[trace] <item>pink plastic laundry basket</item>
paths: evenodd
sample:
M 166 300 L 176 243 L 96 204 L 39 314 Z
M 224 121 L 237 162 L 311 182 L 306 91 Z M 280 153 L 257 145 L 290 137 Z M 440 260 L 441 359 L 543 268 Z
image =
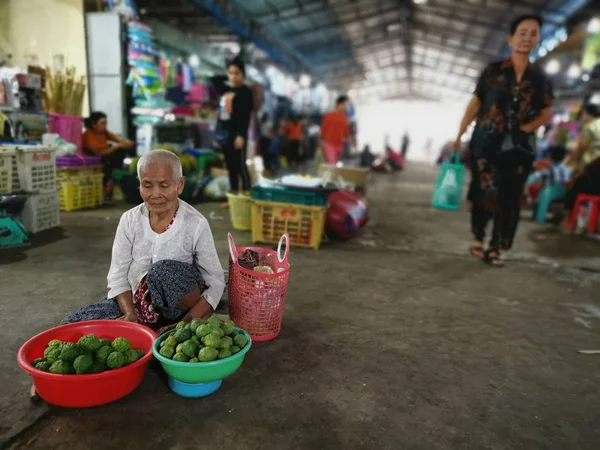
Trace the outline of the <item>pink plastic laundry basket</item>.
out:
M 78 116 L 70 116 L 54 113 L 50 113 L 48 127 L 50 133 L 57 134 L 65 141 L 70 143 L 76 145 L 78 154 L 82 152 L 82 142 L 83 122 L 83 118 Z
M 289 274 L 288 256 L 289 252 L 289 238 L 287 234 L 280 239 L 277 251 L 258 247 L 236 247 L 233 238 L 230 233 L 228 237 L 230 254 L 228 291 L 229 297 L 229 315 L 236 325 L 248 332 L 254 341 L 267 341 L 276 338 L 280 332 L 283 318 Z M 275 273 L 271 274 L 261 273 L 242 267 L 238 260 L 238 256 L 247 250 L 252 250 L 258 254 L 258 265 L 263 266 L 270 266 Z M 282 247 L 285 241 L 285 254 L 281 255 Z

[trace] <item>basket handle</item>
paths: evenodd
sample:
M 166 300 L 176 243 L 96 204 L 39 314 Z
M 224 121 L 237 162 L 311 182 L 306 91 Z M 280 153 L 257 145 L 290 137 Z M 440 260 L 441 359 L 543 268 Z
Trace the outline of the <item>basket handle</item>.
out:
M 286 232 L 280 239 L 278 245 L 277 252 L 277 256 L 280 263 L 282 263 L 287 260 L 289 252 L 290 246 L 289 240 L 289 236 Z M 281 251 L 284 240 L 285 240 L 285 253 L 282 258 L 281 254 Z
M 237 248 L 236 247 L 233 236 L 229 232 L 228 234 L 228 239 L 229 251 L 232 262 L 237 262 L 238 258 Z

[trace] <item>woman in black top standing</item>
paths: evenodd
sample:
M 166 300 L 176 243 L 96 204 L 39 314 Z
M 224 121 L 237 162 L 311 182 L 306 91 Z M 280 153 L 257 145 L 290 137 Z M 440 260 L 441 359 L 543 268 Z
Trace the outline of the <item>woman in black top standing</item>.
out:
M 227 73 L 230 84 L 222 95 L 217 129 L 221 131 L 222 140 L 220 144 L 224 154 L 226 166 L 229 174 L 230 185 L 232 193 L 239 193 L 241 180 L 241 191 L 249 191 L 251 187 L 250 175 L 246 164 L 248 132 L 253 106 L 253 95 L 251 89 L 244 84 L 245 78 L 245 65 L 240 58 L 236 57 L 227 63 Z
M 461 138 L 471 122 L 476 118 L 476 124 L 470 144 L 472 179 L 468 198 L 472 202 L 471 227 L 474 238 L 470 248 L 471 254 L 499 268 L 505 265 L 500 258 L 500 251 L 511 249 L 519 220 L 522 194 L 534 160 L 536 142 L 535 131 L 551 118 L 551 106 L 553 98 L 551 85 L 543 73 L 530 65 L 529 55 L 539 42 L 542 19 L 536 16 L 521 16 L 512 22 L 508 42 L 512 50 L 510 58 L 491 64 L 485 69 L 478 82 L 473 96 L 463 117 L 454 147 L 460 148 Z M 484 252 L 484 241 L 487 224 L 493 220 L 493 228 L 488 249 Z

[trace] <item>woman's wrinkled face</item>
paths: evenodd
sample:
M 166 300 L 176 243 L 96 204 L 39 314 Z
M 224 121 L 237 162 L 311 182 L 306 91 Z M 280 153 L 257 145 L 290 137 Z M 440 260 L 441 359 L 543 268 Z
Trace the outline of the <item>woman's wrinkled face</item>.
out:
M 227 70 L 228 78 L 232 86 L 237 87 L 241 86 L 243 84 L 244 80 L 244 76 L 242 72 L 238 67 L 234 65 L 230 65 Z
M 509 36 L 508 42 L 513 51 L 520 54 L 529 54 L 538 45 L 540 37 L 540 30 L 539 23 L 535 20 L 529 19 L 521 22 L 518 26 L 513 35 Z
M 101 133 L 106 132 L 107 128 L 107 120 L 106 118 L 102 118 L 95 123 L 94 128 L 95 131 Z
M 169 164 L 155 162 L 145 166 L 140 178 L 140 194 L 146 206 L 151 213 L 159 214 L 166 213 L 175 209 L 178 203 L 178 196 L 182 193 L 185 181 L 185 177 L 175 180 L 173 169 Z

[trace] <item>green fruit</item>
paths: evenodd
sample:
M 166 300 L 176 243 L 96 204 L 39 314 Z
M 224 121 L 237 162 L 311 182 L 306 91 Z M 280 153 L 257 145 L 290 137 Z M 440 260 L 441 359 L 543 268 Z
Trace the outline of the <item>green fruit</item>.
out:
M 32 361 L 31 365 L 35 367 L 35 365 L 41 362 L 45 361 L 45 359 L 43 358 L 37 358 Z
M 191 363 L 195 363 L 199 362 L 199 359 L 196 357 L 191 358 L 188 362 Z
M 216 328 L 220 328 L 223 323 L 223 322 L 220 318 L 215 315 L 212 315 L 207 321 L 208 324 L 211 325 Z
M 227 336 L 223 337 L 222 337 L 220 341 L 220 347 L 218 348 L 226 349 L 231 348 L 229 347 L 233 346 L 233 340 L 231 337 Z
M 239 334 L 234 337 L 234 341 L 235 345 L 239 347 L 240 349 L 244 348 L 247 344 L 248 341 L 245 335 L 243 334 Z
M 109 355 L 114 351 L 111 346 L 104 346 L 100 348 L 95 352 L 95 359 L 102 364 L 106 364 L 106 361 Z
M 178 344 L 175 348 L 176 353 L 182 353 L 183 351 L 183 344 Z
M 50 374 L 51 373 L 58 374 L 69 374 L 71 371 L 71 367 L 69 363 L 70 362 L 64 361 L 59 359 L 52 364 L 49 369 Z
M 173 361 L 183 362 L 187 362 L 189 361 L 189 357 L 183 353 L 176 353 L 173 357 Z
M 205 322 L 200 319 L 193 319 L 190 323 L 190 331 L 194 334 L 196 333 L 197 329 L 199 326 L 204 324 Z
M 167 345 L 174 347 L 177 346 L 178 342 L 174 336 L 170 336 L 161 342 Z
M 109 369 L 116 369 L 121 367 L 125 365 L 125 358 L 123 354 L 117 351 L 113 351 L 108 357 L 106 361 L 106 364 Z
M 178 322 L 175 328 L 176 330 L 183 329 L 187 324 L 186 322 L 182 321 L 180 322 Z
M 59 359 L 70 362 L 74 361 L 78 356 L 82 354 L 81 348 L 76 344 L 68 342 L 63 343 Z
M 90 373 L 99 373 L 105 371 L 105 365 L 101 363 L 96 361 L 97 362 L 94 362 L 90 370 Z
M 194 357 L 197 351 L 198 346 L 195 342 L 190 339 L 181 344 L 182 349 L 182 353 L 183 353 L 189 357 Z
M 214 331 L 214 327 L 211 326 L 207 324 L 205 324 L 199 326 L 196 331 L 196 336 L 202 338 L 207 335 L 213 331 Z
M 143 350 L 139 349 L 134 350 L 136 351 L 138 358 L 139 359 L 140 359 L 145 356 L 146 353 Z
M 209 347 L 204 347 L 199 353 L 199 354 L 198 358 L 200 362 L 206 362 L 213 361 L 218 358 L 219 352 L 217 349 Z
M 37 369 L 45 372 L 49 372 L 49 370 L 52 365 L 47 361 L 43 360 L 34 365 L 34 367 Z
M 174 335 L 174 336 L 177 341 L 177 342 L 182 343 L 190 339 L 192 334 L 190 330 L 186 328 L 181 328 L 177 330 L 176 331 Z
M 221 341 L 221 337 L 218 333 L 214 332 L 212 332 L 206 336 L 202 339 L 203 344 L 207 347 L 211 347 L 217 349 L 220 347 Z
M 89 334 L 81 337 L 77 343 L 84 351 L 90 352 L 94 352 L 99 349 L 102 345 L 101 341 L 97 336 L 93 334 Z
M 223 348 L 225 349 L 221 349 L 218 356 L 218 359 L 223 359 L 231 356 L 232 355 L 231 351 L 227 348 Z
M 194 335 L 189 339 L 198 345 L 202 342 L 201 341 L 199 337 L 195 335 Z
M 135 349 L 131 349 L 129 350 L 123 354 L 125 358 L 125 365 L 130 364 L 136 362 L 139 358 L 138 353 Z
M 171 346 L 164 346 L 164 347 L 160 349 L 159 354 L 166 358 L 171 359 L 175 353 L 175 348 Z
M 53 340 L 51 340 L 47 345 L 47 347 L 59 347 L 62 343 L 62 341 L 55 339 Z
M 235 346 L 231 346 L 229 349 L 232 354 L 232 355 L 238 353 L 241 349 L 237 346 L 233 345 Z
M 52 364 L 57 361 L 60 357 L 61 351 L 58 347 L 48 347 L 44 352 L 44 356 L 45 360 Z
M 132 348 L 131 343 L 126 339 L 122 337 L 117 337 L 119 338 L 114 339 L 111 345 L 112 347 L 115 351 L 123 353 Z
M 109 346 L 111 345 L 111 341 L 109 339 L 103 338 L 104 339 L 100 339 L 101 347 L 105 346 Z
M 224 322 L 221 326 L 221 328 L 226 336 L 232 334 L 234 330 L 234 327 L 235 325 L 233 321 L 226 321 L 228 322 Z
M 92 369 L 93 361 L 91 357 L 87 355 L 80 355 L 74 360 L 73 365 L 74 369 L 77 374 L 82 374 L 87 373 Z

